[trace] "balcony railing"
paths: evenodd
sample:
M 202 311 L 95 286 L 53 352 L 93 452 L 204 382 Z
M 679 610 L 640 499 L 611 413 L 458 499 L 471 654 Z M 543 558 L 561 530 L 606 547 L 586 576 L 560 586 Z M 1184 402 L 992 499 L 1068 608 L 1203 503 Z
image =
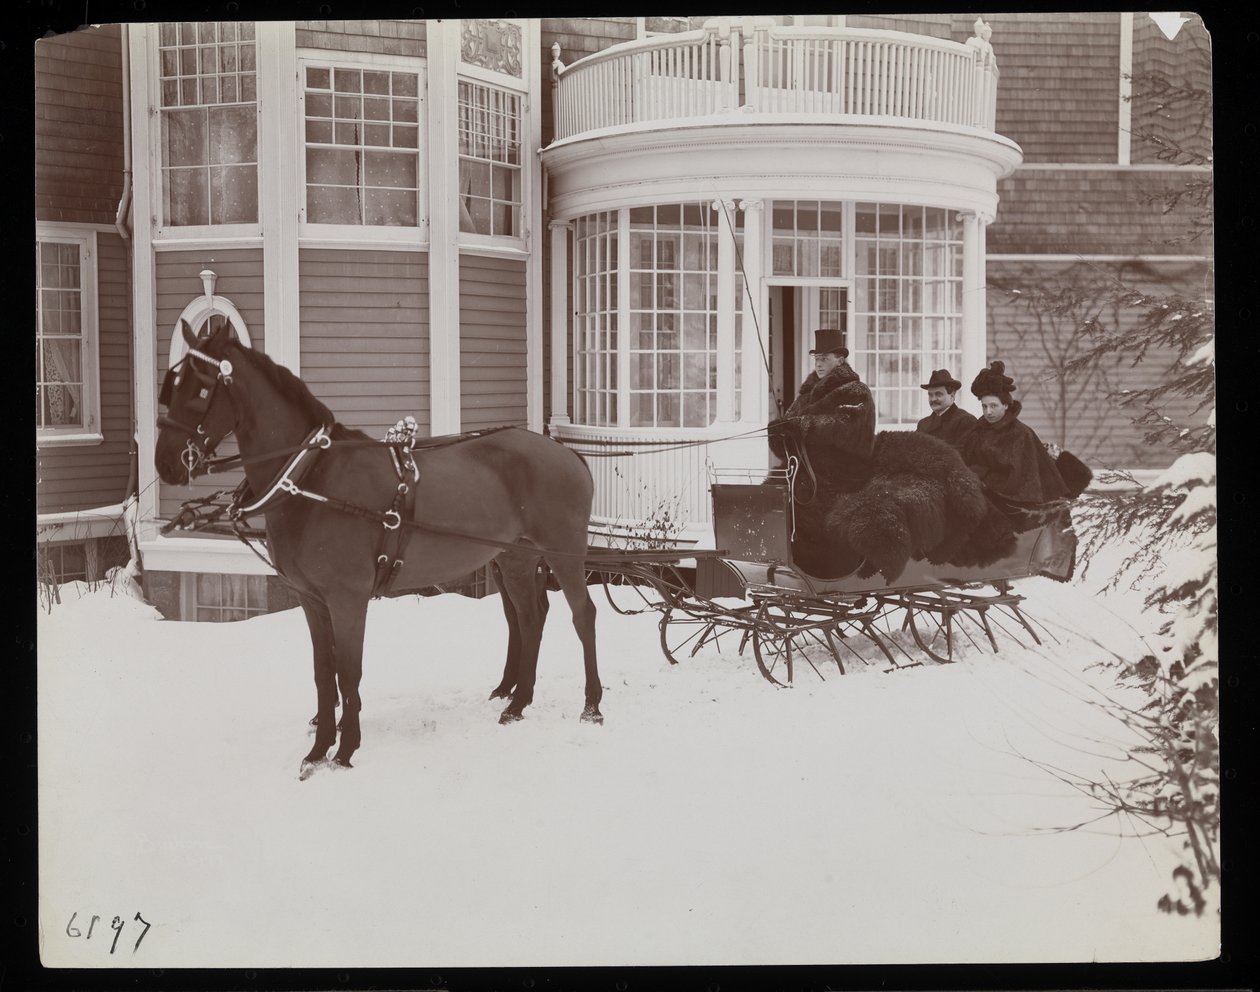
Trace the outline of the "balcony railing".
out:
M 919 121 L 994 130 L 998 70 L 988 38 L 988 27 L 977 21 L 977 35 L 964 43 L 898 32 L 877 30 L 779 27 L 756 18 L 733 22 L 717 19 L 700 30 L 617 45 L 565 67 L 553 45 L 556 141 L 594 130 L 704 117 L 737 110 L 770 114 Z

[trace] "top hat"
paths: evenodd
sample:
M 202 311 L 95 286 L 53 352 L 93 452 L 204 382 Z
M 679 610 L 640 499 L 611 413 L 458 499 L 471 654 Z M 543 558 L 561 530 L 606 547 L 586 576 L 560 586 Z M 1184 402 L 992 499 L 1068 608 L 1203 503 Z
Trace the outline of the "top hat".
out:
M 1003 361 L 993 361 L 989 367 L 981 370 L 974 379 L 970 387 L 971 392 L 979 399 L 987 395 L 1010 398 L 1010 393 L 1016 389 L 1013 379 L 1005 375 L 1005 369 Z
M 849 350 L 844 345 L 844 331 L 835 329 L 817 329 L 815 333 L 815 346 L 808 352 L 812 355 L 820 353 L 834 353 L 845 359 L 849 356 Z
M 933 371 L 927 383 L 920 385 L 920 388 L 925 390 L 937 387 L 943 387 L 947 389 L 952 393 L 958 391 L 961 387 L 961 382 L 951 376 L 948 370 L 944 369 L 939 369 Z

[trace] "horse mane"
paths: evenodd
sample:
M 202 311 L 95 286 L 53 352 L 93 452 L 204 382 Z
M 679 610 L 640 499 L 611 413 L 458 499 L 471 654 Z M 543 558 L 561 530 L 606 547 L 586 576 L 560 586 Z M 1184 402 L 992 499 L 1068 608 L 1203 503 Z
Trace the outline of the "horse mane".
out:
M 349 439 L 371 439 L 365 432 L 348 427 L 338 421 L 330 409 L 312 393 L 308 386 L 289 369 L 277 363 L 263 352 L 243 346 L 240 350 L 254 368 L 261 372 L 283 397 L 296 403 L 304 414 L 323 425 L 332 427 L 331 435 L 334 440 Z

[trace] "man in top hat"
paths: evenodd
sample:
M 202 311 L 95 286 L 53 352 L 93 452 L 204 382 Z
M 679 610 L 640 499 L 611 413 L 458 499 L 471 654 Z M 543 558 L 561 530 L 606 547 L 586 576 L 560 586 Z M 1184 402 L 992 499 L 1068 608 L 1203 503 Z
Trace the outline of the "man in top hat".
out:
M 953 378 L 945 368 L 933 371 L 927 383 L 921 384 L 920 388 L 926 390 L 928 402 L 932 411 L 930 415 L 918 421 L 917 430 L 934 436 L 960 449 L 966 438 L 976 426 L 977 418 L 956 405 L 955 398 L 962 383 Z

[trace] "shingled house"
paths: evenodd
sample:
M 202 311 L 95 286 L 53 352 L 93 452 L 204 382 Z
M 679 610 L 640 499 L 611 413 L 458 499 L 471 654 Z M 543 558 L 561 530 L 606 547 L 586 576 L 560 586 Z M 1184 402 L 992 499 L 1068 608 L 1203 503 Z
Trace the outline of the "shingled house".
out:
M 1210 259 L 1171 243 L 1185 221 L 1142 200 L 1142 190 L 1185 177 L 1129 137 L 1134 122 L 1158 111 L 1128 96 L 1132 70 L 1151 65 L 1203 76 L 1207 36 L 1193 17 L 1171 38 L 1147 14 L 799 16 L 792 17 L 172 23 L 93 27 L 36 45 L 39 522 L 46 566 L 56 578 L 92 577 L 119 553 L 125 497 L 135 491 L 133 532 L 149 596 L 171 617 L 236 619 L 289 602 L 258 558 L 230 538 L 157 533 L 183 499 L 235 483 L 229 475 L 177 490 L 159 483 L 153 468 L 157 384 L 183 347 L 177 323 L 227 318 L 242 338 L 300 374 L 346 424 L 377 434 L 407 413 L 432 435 L 512 422 L 551 432 L 581 451 L 645 450 L 639 458 L 591 458 L 598 485 L 592 541 L 615 541 L 668 515 L 674 540 L 712 546 L 706 485 L 712 468 L 765 465 L 764 441 L 754 436 L 804 377 L 813 327 L 843 327 L 855 368 L 875 392 L 882 429 L 909 429 L 924 411 L 919 382 L 941 365 L 967 380 L 988 360 L 1001 356 L 1019 380 L 1028 423 L 1095 465 L 1151 469 L 1156 456 L 1101 398 L 1117 381 L 1071 381 L 1052 375 L 1071 342 L 1072 320 L 1048 321 L 1021 304 L 1021 288 L 1117 271 L 1210 294 Z M 1161 126 L 1211 147 L 1202 122 L 1158 119 Z M 656 441 L 705 443 L 660 451 Z

